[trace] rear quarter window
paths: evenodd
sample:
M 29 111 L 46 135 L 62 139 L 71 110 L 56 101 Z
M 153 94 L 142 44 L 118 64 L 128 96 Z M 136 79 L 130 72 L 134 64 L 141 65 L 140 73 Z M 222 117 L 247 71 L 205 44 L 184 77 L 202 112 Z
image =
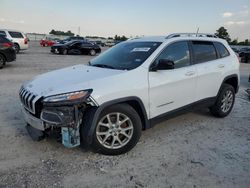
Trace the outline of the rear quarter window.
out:
M 9 31 L 10 36 L 13 38 L 24 38 L 22 34 L 23 33 L 17 32 Z
M 220 58 L 223 58 L 228 56 L 231 54 L 229 52 L 223 44 L 219 42 L 214 42 L 214 44 L 216 48 Z
M 192 43 L 194 54 L 195 63 L 201 63 L 214 60 L 217 59 L 216 49 L 215 48 L 212 42 L 206 41 L 192 41 Z

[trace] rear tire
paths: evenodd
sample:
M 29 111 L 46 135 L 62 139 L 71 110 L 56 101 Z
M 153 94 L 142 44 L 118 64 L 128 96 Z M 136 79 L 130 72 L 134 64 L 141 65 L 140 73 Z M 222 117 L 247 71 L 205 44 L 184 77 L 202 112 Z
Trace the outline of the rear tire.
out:
M 227 84 L 223 84 L 216 101 L 214 105 L 211 108 L 210 106 L 210 111 L 214 116 L 219 117 L 224 117 L 228 115 L 231 111 L 233 107 L 235 100 L 235 91 L 233 87 L 231 85 Z
M 2 69 L 6 62 L 5 58 L 1 53 L 0 55 L 0 69 Z
M 18 54 L 20 50 L 20 46 L 16 43 L 15 42 L 14 47 L 16 54 Z

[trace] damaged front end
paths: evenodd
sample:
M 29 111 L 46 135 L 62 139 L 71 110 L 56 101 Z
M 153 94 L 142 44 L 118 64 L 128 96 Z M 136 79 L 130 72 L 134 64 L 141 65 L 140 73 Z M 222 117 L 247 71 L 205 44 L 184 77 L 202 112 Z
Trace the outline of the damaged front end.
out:
M 46 97 L 40 100 L 40 110 L 36 108 L 36 114 L 32 115 L 24 104 L 24 113 L 25 119 L 28 124 L 27 128 L 30 135 L 34 140 L 39 140 L 45 136 L 45 134 L 49 135 L 49 134 L 54 132 L 59 133 L 59 137 L 65 147 L 72 148 L 80 145 L 80 126 L 82 123 L 84 113 L 89 107 L 93 106 L 97 106 L 96 102 L 92 99 L 90 95 L 92 92 L 92 90 L 86 90 L 82 91 L 79 91 L 67 93 Z

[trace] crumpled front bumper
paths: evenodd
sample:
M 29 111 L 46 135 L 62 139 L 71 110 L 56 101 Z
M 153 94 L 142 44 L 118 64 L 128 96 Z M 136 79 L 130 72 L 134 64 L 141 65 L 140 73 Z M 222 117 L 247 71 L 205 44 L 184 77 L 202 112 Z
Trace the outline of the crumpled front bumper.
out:
M 44 131 L 46 127 L 45 128 L 45 123 L 40 119 L 32 115 L 22 106 L 22 112 L 24 116 L 24 118 L 27 123 L 34 128 L 39 130 Z

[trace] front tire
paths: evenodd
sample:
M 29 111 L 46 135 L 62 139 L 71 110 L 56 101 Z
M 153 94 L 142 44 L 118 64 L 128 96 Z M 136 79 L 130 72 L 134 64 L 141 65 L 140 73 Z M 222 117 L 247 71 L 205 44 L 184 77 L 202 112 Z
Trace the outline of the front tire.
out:
M 6 62 L 6 61 L 3 55 L 1 53 L 0 56 L 0 69 L 2 69 Z
M 96 51 L 92 49 L 91 51 L 90 49 L 90 54 L 91 56 L 95 56 L 96 55 Z
M 63 55 L 67 55 L 68 53 L 67 49 L 64 49 L 62 52 Z
M 119 155 L 127 152 L 135 146 L 139 140 L 141 135 L 142 126 L 140 118 L 137 112 L 130 106 L 126 104 L 120 104 L 118 105 L 110 106 L 101 112 L 99 116 L 92 135 L 92 142 L 91 146 L 94 151 L 107 155 Z M 87 118 L 82 124 L 85 126 L 87 125 L 83 123 L 90 123 Z M 81 134 L 86 136 L 86 133 Z M 89 129 L 87 130 L 84 131 L 89 131 Z
M 233 87 L 231 85 L 227 84 L 223 84 L 216 101 L 214 105 L 211 108 L 210 106 L 210 111 L 214 116 L 219 117 L 224 117 L 228 115 L 231 111 L 233 107 L 235 100 L 235 91 Z

